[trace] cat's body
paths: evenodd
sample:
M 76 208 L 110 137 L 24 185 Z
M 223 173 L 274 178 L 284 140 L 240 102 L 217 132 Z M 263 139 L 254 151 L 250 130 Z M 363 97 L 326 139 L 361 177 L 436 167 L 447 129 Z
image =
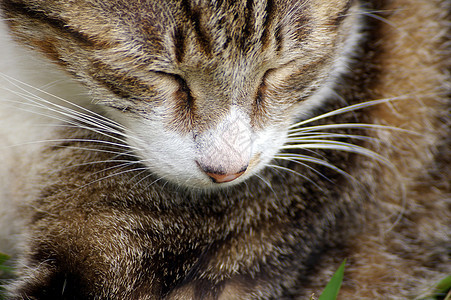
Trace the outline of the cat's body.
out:
M 231 1 L 206 2 L 184 1 L 1 1 L 4 20 L 18 39 L 88 86 L 87 90 L 70 81 L 70 76 L 14 45 L 9 39 L 2 44 L 0 129 L 2 164 L 0 170 L 0 250 L 18 256 L 18 278 L 9 285 L 10 299 L 304 299 L 321 290 L 341 261 L 348 258 L 342 299 L 405 299 L 419 294 L 450 272 L 449 157 L 449 130 L 446 63 L 447 1 L 383 1 L 371 5 L 354 1 Z M 349 109 L 298 125 L 297 129 L 326 123 L 331 126 L 290 131 L 289 125 L 342 107 Z M 361 7 L 387 14 L 365 16 Z M 368 107 L 348 107 L 360 103 L 368 103 Z M 304 140 L 293 139 L 295 132 Z

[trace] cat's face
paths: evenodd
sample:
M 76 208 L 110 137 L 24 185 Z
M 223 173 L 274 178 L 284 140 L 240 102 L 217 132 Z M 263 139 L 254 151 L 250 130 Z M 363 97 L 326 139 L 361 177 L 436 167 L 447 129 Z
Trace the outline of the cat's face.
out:
M 340 0 L 330 1 L 323 0 L 213 1 L 174 0 L 156 1 L 134 0 L 72 0 L 54 1 L 30 0 L 20 1 L 2 0 L 2 4 L 12 29 L 21 40 L 41 52 L 89 86 L 97 104 L 102 107 L 108 116 L 127 127 L 127 141 L 142 161 L 150 170 L 166 180 L 190 187 L 209 188 L 237 183 L 254 174 L 268 163 L 284 143 L 288 127 L 295 119 L 308 116 L 312 108 L 320 103 L 320 94 L 325 92 L 344 65 L 343 58 L 350 48 L 357 26 L 355 1 Z

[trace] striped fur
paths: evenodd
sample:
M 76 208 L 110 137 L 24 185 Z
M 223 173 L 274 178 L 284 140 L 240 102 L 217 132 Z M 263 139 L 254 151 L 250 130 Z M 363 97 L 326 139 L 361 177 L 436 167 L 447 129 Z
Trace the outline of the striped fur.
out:
M 12 254 L 17 268 L 16 277 L 7 284 L 8 299 L 306 299 L 319 293 L 342 260 L 349 259 L 340 299 L 404 299 L 419 296 L 450 271 L 449 148 L 449 87 L 447 35 L 449 1 L 429 0 L 332 1 L 312 0 L 281 1 L 181 0 L 159 1 L 133 0 L 80 0 L 74 1 L 0 0 L 3 23 L 9 27 L 0 52 L 0 106 L 0 157 L 4 162 L 0 168 L 0 251 Z M 225 177 L 240 174 L 230 182 L 220 183 L 208 174 Z

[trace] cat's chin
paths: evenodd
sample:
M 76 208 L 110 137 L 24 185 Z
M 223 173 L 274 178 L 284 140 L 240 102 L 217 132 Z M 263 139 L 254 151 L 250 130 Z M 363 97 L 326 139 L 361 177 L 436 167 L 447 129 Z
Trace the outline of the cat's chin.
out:
M 235 186 L 242 184 L 248 179 L 253 176 L 251 175 L 247 175 L 249 176 L 243 176 L 238 179 L 231 181 L 223 183 L 216 183 L 210 180 L 206 181 L 186 181 L 182 183 L 180 181 L 174 182 L 172 183 L 177 187 L 181 187 L 188 190 L 201 191 L 199 192 L 212 191 L 216 191 L 229 188 Z

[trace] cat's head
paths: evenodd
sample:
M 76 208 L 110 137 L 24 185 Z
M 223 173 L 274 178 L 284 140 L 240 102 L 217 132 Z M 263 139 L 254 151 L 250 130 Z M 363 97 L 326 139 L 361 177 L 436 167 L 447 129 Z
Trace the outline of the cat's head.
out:
M 345 64 L 344 57 L 348 56 L 357 30 L 356 1 L 342 0 L 298 0 L 236 1 L 172 0 L 157 1 L 135 0 L 2 0 L 1 4 L 11 29 L 20 41 L 38 50 L 88 86 L 97 105 L 103 108 L 108 116 L 126 127 L 127 141 L 145 165 L 160 177 L 180 185 L 202 188 L 225 186 L 243 181 L 265 166 L 284 144 L 288 128 L 297 118 L 308 116 L 314 106 L 321 102 L 321 96 L 331 85 Z

